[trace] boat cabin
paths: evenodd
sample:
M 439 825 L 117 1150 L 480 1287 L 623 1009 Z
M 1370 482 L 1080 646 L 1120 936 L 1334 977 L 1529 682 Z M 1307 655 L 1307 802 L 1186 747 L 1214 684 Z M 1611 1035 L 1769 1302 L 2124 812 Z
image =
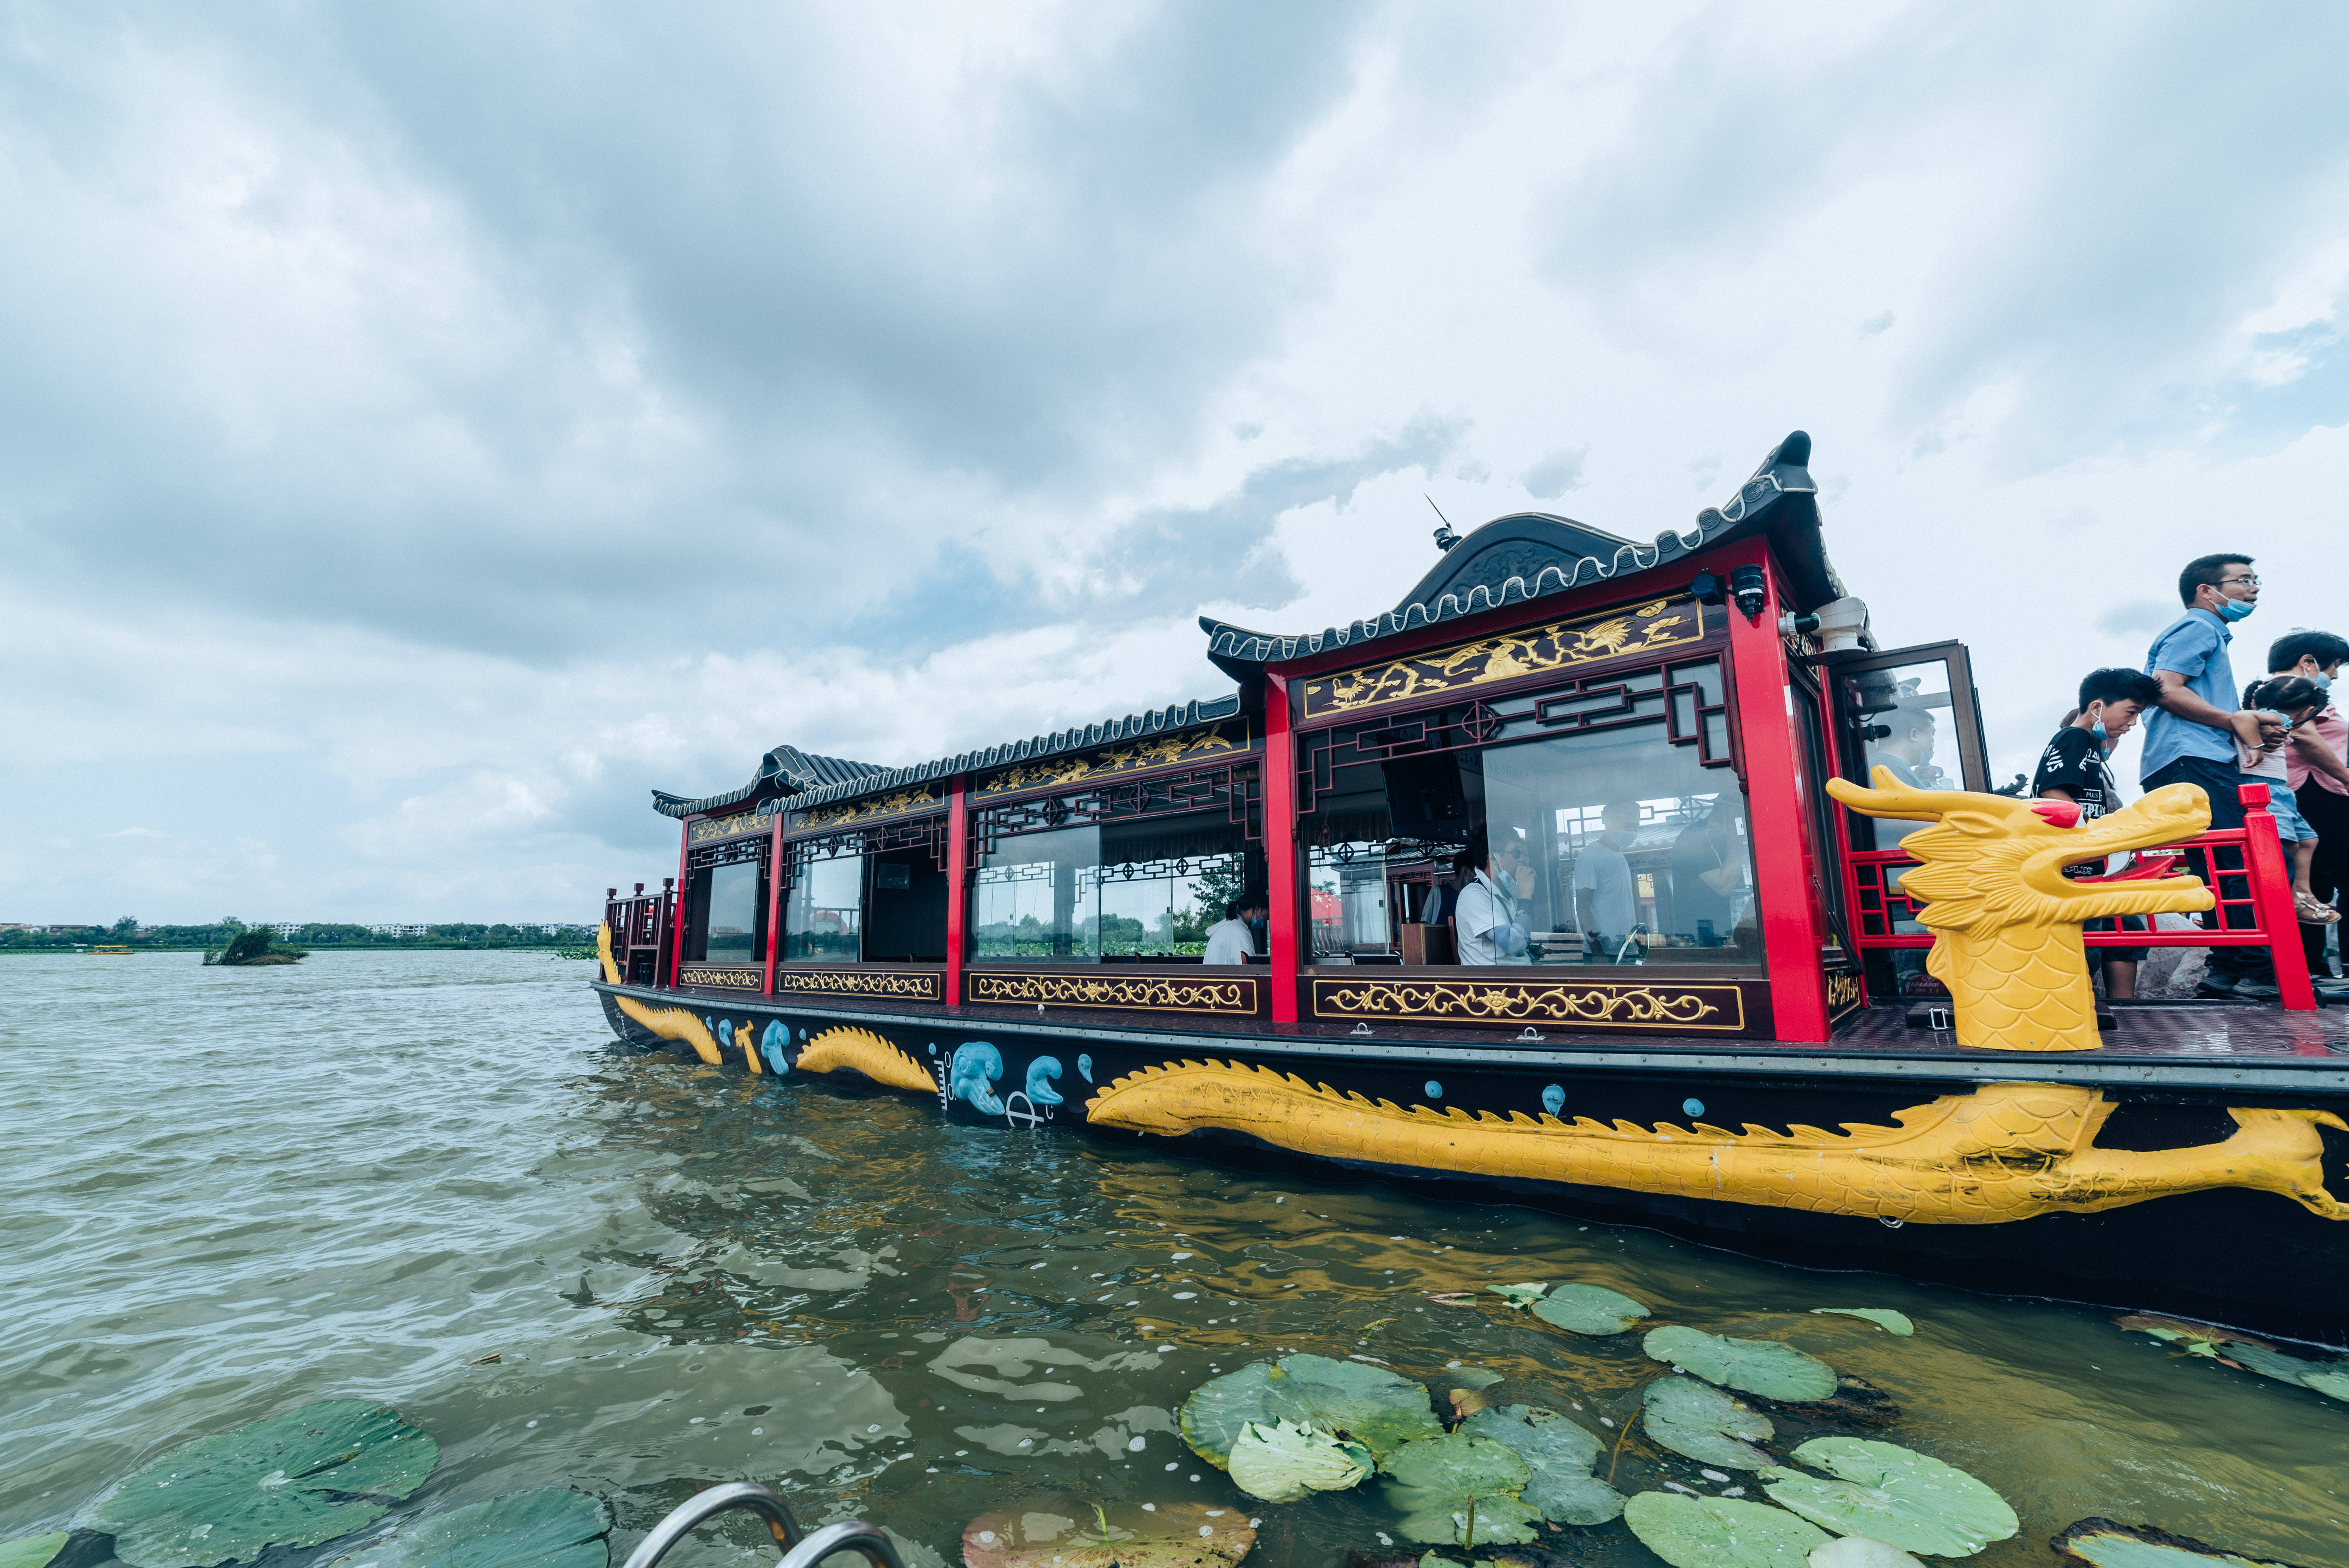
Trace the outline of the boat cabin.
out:
M 774 748 L 741 787 L 697 798 L 656 793 L 656 806 L 682 827 L 675 887 L 610 902 L 616 962 L 627 981 L 712 995 L 1177 1018 L 1189 1025 L 1357 1032 L 1393 1024 L 1490 1033 L 1663 1034 L 1816 1043 L 1868 998 L 1935 992 L 1899 890 L 1898 823 L 1845 812 L 1822 788 L 1831 773 L 1865 782 L 1877 764 L 1924 788 L 1988 789 L 1972 685 L 1960 644 L 1880 649 L 1826 554 L 1805 434 L 1776 448 L 1728 504 L 1642 542 L 1549 513 L 1519 513 L 1452 537 L 1393 608 L 1348 625 L 1290 634 L 1203 620 L 1206 658 L 1236 688 L 1216 697 L 896 769 Z M 1209 931 L 1247 894 L 1268 906 L 1247 964 L 1206 964 Z M 1513 918 L 1502 942 L 1457 934 L 1456 903 L 1498 892 Z

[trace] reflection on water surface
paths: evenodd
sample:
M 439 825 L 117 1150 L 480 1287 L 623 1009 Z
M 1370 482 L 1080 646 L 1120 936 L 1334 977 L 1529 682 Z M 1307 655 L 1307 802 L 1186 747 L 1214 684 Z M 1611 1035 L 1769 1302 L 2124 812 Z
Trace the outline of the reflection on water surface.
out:
M 550 1481 L 593 1491 L 614 1503 L 618 1548 L 700 1483 L 742 1476 L 776 1483 L 809 1520 L 864 1513 L 950 1563 L 968 1519 L 1047 1495 L 1232 1508 L 1263 1522 L 1255 1562 L 1332 1565 L 1394 1524 L 1374 1489 L 1279 1507 L 1253 1503 L 1180 1443 L 1174 1415 L 1186 1391 L 1217 1372 L 1293 1351 L 1366 1357 L 1444 1389 L 1454 1363 L 1555 1390 L 1610 1443 L 1654 1367 L 1631 1335 L 1578 1339 L 1499 1304 L 1448 1307 L 1427 1294 L 1513 1281 L 1588 1279 L 1635 1295 L 1662 1322 L 1786 1339 L 1889 1392 L 1902 1415 L 1879 1435 L 1974 1471 L 2013 1502 L 2024 1529 L 1974 1562 L 2046 1564 L 2045 1537 L 2078 1517 L 2106 1513 L 2307 1564 L 2349 1564 L 2339 1490 L 2349 1469 L 2349 1408 L 2119 1332 L 2103 1314 L 1777 1267 L 1552 1214 L 1419 1202 L 1371 1184 L 1237 1174 L 1121 1140 L 941 1127 L 933 1106 L 628 1055 L 611 1044 L 577 965 L 522 954 L 323 955 L 292 971 L 202 971 L 192 957 L 0 959 L 11 1178 L 0 1214 L 14 1260 L 0 1286 L 0 1539 L 58 1525 L 102 1485 L 191 1437 L 338 1394 L 388 1398 L 442 1443 L 442 1463 L 410 1507 L 429 1511 Z M 1723 1487 L 1634 1436 L 1615 1461 L 1619 1487 Z M 1619 1523 L 1549 1537 L 1597 1564 L 1654 1564 Z M 767 1562 L 747 1522 L 669 1562 Z M 1809 1307 L 1895 1306 L 1918 1321 L 1911 1341 Z M 1782 1417 L 1779 1450 L 1832 1428 Z M 347 1543 L 288 1560 L 332 1563 Z

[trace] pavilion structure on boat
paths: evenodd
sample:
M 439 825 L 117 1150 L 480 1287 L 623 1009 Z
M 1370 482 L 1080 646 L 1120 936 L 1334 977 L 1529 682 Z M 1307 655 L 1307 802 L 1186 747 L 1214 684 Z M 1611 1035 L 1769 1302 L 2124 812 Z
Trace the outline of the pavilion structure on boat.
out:
M 1975 688 L 1960 643 L 1881 649 L 1825 552 L 1806 435 L 1783 441 L 1728 503 L 1643 543 L 1546 513 L 1513 514 L 1454 539 L 1392 609 L 1350 624 L 1286 635 L 1203 619 L 1206 657 L 1237 686 L 1226 695 L 904 768 L 774 748 L 743 786 L 697 799 L 657 793 L 656 808 L 681 824 L 678 873 L 668 891 L 610 900 L 615 964 L 626 982 L 701 996 L 1103 1018 L 1244 1033 L 1502 1030 L 1822 1044 L 1870 1000 L 1914 1002 L 1943 994 L 1915 951 L 1931 943 L 1900 893 L 1900 837 L 1921 824 L 1873 819 L 1837 806 L 1824 786 L 1887 767 L 1904 786 L 1988 790 Z M 1440 915 L 1472 844 L 1514 860 L 1522 950 L 1463 954 Z M 2266 941 L 2274 906 L 2240 844 L 2220 856 L 2220 896 L 2236 941 Z M 1246 892 L 1261 893 L 1270 913 L 1247 965 L 1204 964 L 1206 932 Z

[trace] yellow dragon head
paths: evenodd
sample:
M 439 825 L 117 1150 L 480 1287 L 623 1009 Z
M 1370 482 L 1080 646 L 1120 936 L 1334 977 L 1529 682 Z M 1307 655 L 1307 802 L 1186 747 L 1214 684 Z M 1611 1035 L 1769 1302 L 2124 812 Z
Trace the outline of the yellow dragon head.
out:
M 1930 929 L 1982 935 L 2005 926 L 2073 924 L 2106 917 L 2209 910 L 2215 900 L 2198 877 L 2168 873 L 2167 861 L 2152 861 L 2116 876 L 2075 880 L 2063 875 L 2064 866 L 2121 851 L 2175 842 L 2204 831 L 2210 822 L 2208 798 L 2198 786 L 2180 784 L 2157 789 L 2127 806 L 2088 822 L 2079 822 L 2075 805 L 1979 793 L 1922 789 L 1900 784 L 1888 769 L 1878 767 L 1873 789 L 1832 778 L 1826 787 L 1834 799 L 1868 816 L 1934 823 L 1902 839 L 1899 847 L 1921 863 L 1901 879 L 1901 891 L 1927 903 L 1919 919 Z

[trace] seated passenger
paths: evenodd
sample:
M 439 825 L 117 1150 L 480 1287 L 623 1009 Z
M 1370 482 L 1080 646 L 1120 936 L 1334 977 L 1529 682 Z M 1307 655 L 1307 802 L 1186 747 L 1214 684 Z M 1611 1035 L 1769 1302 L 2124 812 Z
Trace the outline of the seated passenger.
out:
M 1204 964 L 1221 965 L 1246 965 L 1257 953 L 1253 929 L 1268 915 L 1268 897 L 1259 892 L 1245 892 L 1226 903 L 1226 919 L 1208 927 Z
M 1671 856 L 1672 930 L 1696 946 L 1709 948 L 1723 946 L 1730 941 L 1732 897 L 1744 887 L 1744 861 L 1731 830 L 1737 810 L 1723 797 L 1703 820 L 1683 828 L 1675 840 Z
M 1453 916 L 1458 963 L 1468 966 L 1527 962 L 1527 931 L 1519 919 L 1517 901 L 1531 894 L 1535 881 L 1523 841 L 1508 830 L 1495 844 L 1481 828 L 1472 840 L 1468 853 L 1477 869 L 1458 895 Z
M 1586 962 L 1611 964 L 1636 960 L 1630 940 L 1638 922 L 1636 882 L 1623 847 L 1632 842 L 1640 823 L 1640 806 L 1636 800 L 1615 800 L 1602 810 L 1603 833 L 1583 845 L 1578 856 L 1573 880 L 1578 923 L 1584 938 Z

